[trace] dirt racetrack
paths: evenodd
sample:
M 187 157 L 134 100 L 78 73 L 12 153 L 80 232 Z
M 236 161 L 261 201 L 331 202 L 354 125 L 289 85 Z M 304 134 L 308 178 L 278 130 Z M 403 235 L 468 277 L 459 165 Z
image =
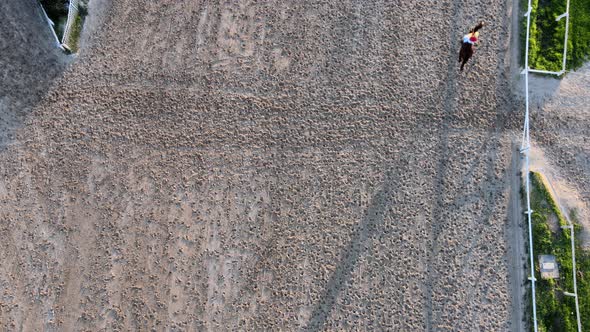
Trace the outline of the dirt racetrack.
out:
M 291 330 L 500 331 L 513 329 L 507 240 L 513 135 L 520 129 L 521 113 L 512 105 L 509 81 L 510 1 L 306 1 L 92 0 L 81 53 L 62 74 L 59 62 L 37 72 L 56 72 L 46 94 L 34 100 L 0 148 L 0 320 L 2 329 L 30 331 L 119 330 Z M 16 0 L 0 4 L 3 17 L 11 23 L 0 26 L 10 45 L 21 42 L 12 29 L 46 29 L 27 9 Z M 457 70 L 458 39 L 479 19 L 487 21 L 481 46 L 463 74 Z M 43 59 L 55 53 L 39 42 L 25 46 L 46 51 L 37 57 L 24 51 L 0 60 L 3 66 L 18 59 Z M 2 98 L 19 99 L 21 87 L 2 87 Z M 23 85 L 37 89 L 39 78 L 30 74 Z M 12 112 L 20 106 L 12 102 L 4 111 Z M 4 47 L 8 55 L 20 50 Z

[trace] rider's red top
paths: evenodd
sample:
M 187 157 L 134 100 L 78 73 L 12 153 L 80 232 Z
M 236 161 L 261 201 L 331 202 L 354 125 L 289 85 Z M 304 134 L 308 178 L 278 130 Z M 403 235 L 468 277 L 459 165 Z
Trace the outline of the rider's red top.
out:
M 474 32 L 476 33 L 469 33 L 463 37 L 463 43 L 468 43 L 473 44 L 477 43 L 479 34 L 479 32 Z

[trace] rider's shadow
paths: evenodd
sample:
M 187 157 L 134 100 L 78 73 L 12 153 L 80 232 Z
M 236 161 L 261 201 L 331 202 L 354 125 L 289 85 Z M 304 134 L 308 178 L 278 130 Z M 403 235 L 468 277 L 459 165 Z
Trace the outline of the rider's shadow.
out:
M 473 60 L 470 65 L 466 65 L 468 66 L 467 70 L 465 70 L 464 74 L 466 75 L 470 74 L 474 67 L 475 67 L 479 64 L 478 63 L 477 57 L 474 57 Z

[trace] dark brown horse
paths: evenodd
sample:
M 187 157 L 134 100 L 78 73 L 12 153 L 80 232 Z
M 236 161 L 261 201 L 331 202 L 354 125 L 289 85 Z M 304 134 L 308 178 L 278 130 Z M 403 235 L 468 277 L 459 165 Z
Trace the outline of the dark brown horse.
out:
M 473 55 L 475 50 L 474 44 L 467 42 L 466 42 L 462 40 L 461 42 L 462 42 L 461 48 L 459 54 L 459 62 L 461 62 L 461 65 L 460 70 L 462 71 L 464 67 L 464 66 L 467 62 Z M 474 34 L 484 26 L 484 22 L 479 22 L 474 28 L 469 31 L 469 34 Z

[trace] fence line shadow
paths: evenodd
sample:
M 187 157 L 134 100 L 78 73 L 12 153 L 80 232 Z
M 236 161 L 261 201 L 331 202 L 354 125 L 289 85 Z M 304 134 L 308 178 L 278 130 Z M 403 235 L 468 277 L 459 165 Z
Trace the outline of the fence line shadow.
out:
M 386 213 L 391 204 L 391 193 L 393 181 L 392 174 L 389 169 L 386 174 L 382 187 L 375 193 L 364 216 L 357 225 L 353 232 L 353 236 L 348 244 L 342 251 L 341 257 L 334 272 L 327 284 L 325 292 L 320 298 L 313 310 L 306 329 L 309 331 L 313 331 L 322 329 L 336 304 L 336 299 L 346 285 L 355 267 L 367 241 L 379 230 L 378 226 L 382 224 Z

